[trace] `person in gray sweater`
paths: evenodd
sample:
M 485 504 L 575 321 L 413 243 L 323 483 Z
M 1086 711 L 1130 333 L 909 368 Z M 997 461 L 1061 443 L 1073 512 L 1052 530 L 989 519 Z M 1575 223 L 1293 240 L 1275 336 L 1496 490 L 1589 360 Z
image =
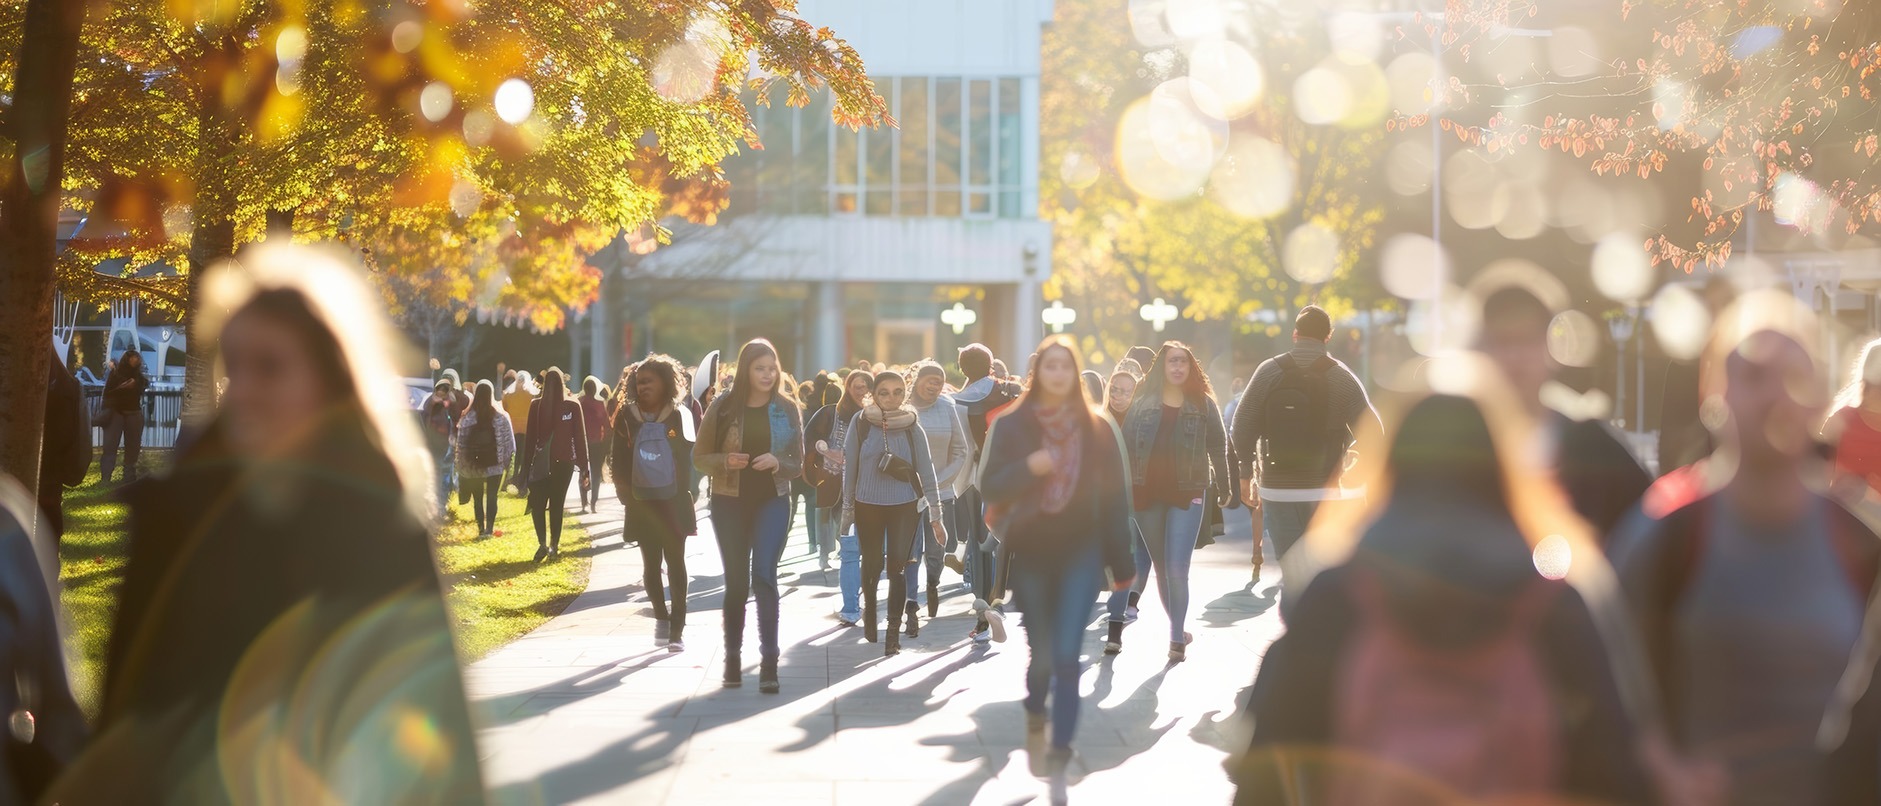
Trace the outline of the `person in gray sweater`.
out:
M 937 617 L 940 597 L 938 587 L 944 557 L 956 549 L 958 536 L 964 532 L 958 525 L 957 490 L 969 463 L 969 438 L 960 408 L 950 395 L 944 393 L 945 371 L 929 358 L 913 365 L 914 381 L 911 391 L 911 405 L 927 438 L 929 453 L 936 465 L 936 476 L 940 490 L 940 522 L 946 523 L 949 540 L 928 550 L 927 544 L 934 537 L 925 525 L 914 543 L 914 561 L 906 569 L 907 611 L 911 616 L 925 603 L 929 619 Z M 918 583 L 923 564 L 928 572 L 924 595 Z M 915 630 L 916 621 L 910 619 L 909 626 Z M 925 523 L 934 522 L 931 512 Z
M 944 546 L 948 531 L 941 519 L 940 493 L 927 439 L 914 409 L 906 405 L 907 384 L 899 374 L 887 371 L 873 378 L 873 403 L 855 415 L 845 439 L 843 526 L 854 524 L 862 554 L 865 637 L 871 642 L 877 641 L 877 578 L 889 567 L 889 609 L 885 656 L 898 655 L 902 610 L 895 605 L 906 600 L 906 579 L 899 565 L 910 561 L 920 513 L 917 502 L 924 498 L 935 541 Z M 918 616 L 909 611 L 910 635 L 918 635 Z

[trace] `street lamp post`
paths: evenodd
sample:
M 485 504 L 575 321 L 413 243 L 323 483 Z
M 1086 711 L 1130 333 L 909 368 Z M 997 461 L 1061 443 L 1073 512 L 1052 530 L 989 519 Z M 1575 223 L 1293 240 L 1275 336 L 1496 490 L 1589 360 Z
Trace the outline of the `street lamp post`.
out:
M 1608 325 L 1616 347 L 1616 385 L 1613 414 L 1624 428 L 1625 422 L 1625 408 L 1623 402 L 1627 374 L 1625 365 L 1626 345 L 1633 335 L 1636 325 L 1634 315 L 1624 311 L 1608 319 Z M 1634 389 L 1633 393 L 1638 402 L 1638 406 L 1643 418 L 1643 399 L 1640 394 L 1641 389 Z
M 1041 314 L 1042 321 L 1051 328 L 1053 333 L 1062 333 L 1065 327 L 1075 322 L 1077 318 L 1075 310 L 1065 306 L 1061 300 L 1054 300 L 1050 307 L 1046 308 Z
M 1139 310 L 1140 317 L 1146 321 L 1150 322 L 1155 332 L 1162 332 L 1167 322 L 1172 321 L 1179 317 L 1179 311 L 1160 297 L 1156 297 L 1151 303 L 1141 306 Z

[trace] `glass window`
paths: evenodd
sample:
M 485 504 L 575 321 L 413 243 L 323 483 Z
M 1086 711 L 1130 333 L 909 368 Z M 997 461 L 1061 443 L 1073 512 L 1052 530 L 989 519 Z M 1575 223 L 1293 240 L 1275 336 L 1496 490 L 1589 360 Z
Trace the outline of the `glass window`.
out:
M 794 111 L 797 127 L 791 190 L 797 200 L 793 208 L 795 213 L 806 215 L 826 215 L 829 211 L 831 98 L 826 92 L 815 95 L 807 106 Z
M 760 163 L 757 157 L 758 152 L 741 139 L 738 143 L 738 152 L 725 159 L 722 165 L 725 177 L 730 184 L 727 215 L 738 215 L 758 211 L 757 186 Z M 754 103 L 755 93 L 747 92 L 741 95 L 741 101 L 748 104 Z
M 1020 169 L 1022 154 L 1021 131 L 1021 82 L 1015 78 L 1006 78 L 999 81 L 998 116 L 998 171 L 999 215 L 1006 217 L 1024 217 L 1029 211 L 1019 210 L 1023 182 Z
M 898 118 L 900 124 L 898 169 L 899 203 L 897 212 L 902 215 L 922 216 L 927 214 L 929 136 L 928 83 L 927 78 L 901 78 L 900 83 L 900 102 Z
M 968 112 L 968 184 L 975 187 L 983 187 L 992 185 L 993 145 L 993 128 L 992 83 L 986 80 L 972 80 L 970 84 L 970 92 Z
M 933 214 L 939 216 L 958 216 L 961 212 L 961 163 L 964 127 L 962 81 L 954 78 L 938 78 L 934 83 L 933 150 Z
M 895 164 L 894 149 L 896 130 L 884 126 L 878 128 L 866 129 L 861 132 L 866 151 L 866 187 L 864 197 L 866 213 L 870 215 L 887 215 L 893 213 L 894 191 L 893 175 Z M 891 110 L 896 108 L 895 82 L 892 78 L 877 81 L 876 89 Z
M 841 213 L 852 213 L 858 211 L 857 201 L 860 145 L 860 133 L 844 126 L 834 126 L 833 171 L 833 190 L 836 194 L 833 211 Z
M 770 106 L 756 108 L 756 123 L 764 150 L 754 153 L 758 166 L 755 209 L 765 213 L 782 214 L 791 212 L 791 185 L 795 132 L 796 110 L 787 106 L 787 91 L 781 85 L 773 87 L 770 93 Z

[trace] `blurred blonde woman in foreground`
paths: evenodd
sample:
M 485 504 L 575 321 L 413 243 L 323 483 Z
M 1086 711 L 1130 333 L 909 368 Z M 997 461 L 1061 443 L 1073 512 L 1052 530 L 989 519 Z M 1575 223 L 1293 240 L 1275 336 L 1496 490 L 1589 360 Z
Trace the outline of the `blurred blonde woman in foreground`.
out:
M 96 742 L 65 777 L 51 799 L 71 803 L 173 802 L 479 803 L 483 797 L 472 728 L 428 532 L 430 471 L 393 360 L 399 337 L 390 329 L 376 295 L 345 257 L 303 246 L 262 246 L 205 278 L 201 328 L 218 347 L 229 386 L 203 437 L 182 452 L 172 473 L 129 490 L 131 552 L 110 644 Z

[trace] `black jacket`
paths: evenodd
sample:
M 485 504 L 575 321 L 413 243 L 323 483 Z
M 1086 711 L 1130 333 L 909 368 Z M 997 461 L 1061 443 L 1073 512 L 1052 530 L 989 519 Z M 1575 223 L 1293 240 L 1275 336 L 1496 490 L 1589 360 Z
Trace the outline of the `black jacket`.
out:
M 1134 579 L 1132 499 L 1121 434 L 1109 418 L 1098 418 L 1082 449 L 1082 464 L 1074 495 L 1064 511 L 1050 516 L 1035 509 L 1042 492 L 1043 479 L 1031 473 L 1026 458 L 1045 444 L 1041 425 L 1029 410 L 1019 409 L 998 417 L 989 429 L 980 471 L 980 486 L 987 509 L 987 521 L 1001 541 L 1001 550 L 1024 554 L 1051 555 L 1069 553 L 1095 544 L 1113 581 Z
M 276 760 L 247 756 L 260 736 L 230 737 L 222 726 L 259 712 L 279 716 L 276 746 L 347 802 L 480 803 L 483 797 L 477 752 L 451 630 L 425 524 L 406 502 L 393 468 L 352 415 L 336 415 L 303 455 L 260 464 L 225 451 L 220 429 L 213 425 L 165 478 L 144 480 L 128 488 L 130 554 L 108 653 L 99 736 L 63 799 L 69 802 L 217 803 L 250 800 L 281 771 Z M 432 755 L 419 771 L 401 761 L 411 749 L 400 742 L 413 718 L 422 720 Z M 358 757 L 382 759 L 361 768 Z
M 135 370 L 126 369 L 121 363 L 108 374 L 103 394 L 103 407 L 109 411 L 130 413 L 139 410 L 142 406 L 142 398 L 151 383 L 141 365 Z

